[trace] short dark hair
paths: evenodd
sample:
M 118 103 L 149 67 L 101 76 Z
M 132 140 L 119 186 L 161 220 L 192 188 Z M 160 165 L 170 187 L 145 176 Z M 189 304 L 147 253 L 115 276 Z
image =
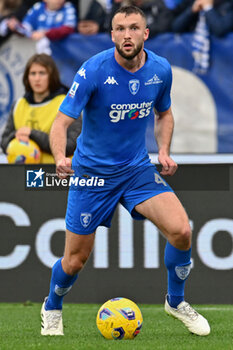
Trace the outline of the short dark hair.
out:
M 118 13 L 126 14 L 124 15 L 127 16 L 128 16 L 132 14 L 137 14 L 141 15 L 141 16 L 145 21 L 146 24 L 147 22 L 146 17 L 144 12 L 138 7 L 131 5 L 129 6 L 123 6 L 118 9 L 114 14 L 112 18 L 112 22 L 114 18 Z
M 29 73 L 31 66 L 35 63 L 45 67 L 48 72 L 49 76 L 49 91 L 53 93 L 54 92 L 58 89 L 60 88 L 61 84 L 58 70 L 54 61 L 51 56 L 50 56 L 46 54 L 34 54 L 28 61 L 26 65 L 23 77 L 23 83 L 25 87 L 26 92 L 33 92 L 28 79 Z

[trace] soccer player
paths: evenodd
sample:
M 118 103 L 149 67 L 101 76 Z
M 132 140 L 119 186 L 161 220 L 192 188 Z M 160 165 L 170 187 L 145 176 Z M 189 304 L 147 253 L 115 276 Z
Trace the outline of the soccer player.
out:
M 184 286 L 191 267 L 191 230 L 186 212 L 173 191 L 150 162 L 145 145 L 145 132 L 148 119 L 153 117 L 153 109 L 157 109 L 156 135 L 159 151 L 158 159 L 162 166 L 161 175 L 174 175 L 178 165 L 168 156 L 173 129 L 173 118 L 171 108 L 170 93 L 172 76 L 169 63 L 163 58 L 144 48 L 144 43 L 149 34 L 144 14 L 139 8 L 132 6 L 120 8 L 112 19 L 112 37 L 115 47 L 93 57 L 84 63 L 75 76 L 73 84 L 61 105 L 50 134 L 51 147 L 56 161 L 57 173 L 61 178 L 73 174 L 84 182 L 93 177 L 101 179 L 101 186 L 84 187 L 72 186 L 69 192 L 66 217 L 66 238 L 64 256 L 53 265 L 49 296 L 45 299 L 41 310 L 42 322 L 41 335 L 63 335 L 62 316 L 63 296 L 70 290 L 93 248 L 96 229 L 99 225 L 110 226 L 114 210 L 119 202 L 126 208 L 135 219 L 148 219 L 154 223 L 167 239 L 165 254 L 165 263 L 168 273 L 168 289 L 165 301 L 165 311 L 183 322 L 190 332 L 200 335 L 207 335 L 211 332 L 208 321 L 194 310 L 184 299 Z M 80 114 L 83 109 L 83 127 L 72 162 L 65 157 L 66 131 L 69 126 Z

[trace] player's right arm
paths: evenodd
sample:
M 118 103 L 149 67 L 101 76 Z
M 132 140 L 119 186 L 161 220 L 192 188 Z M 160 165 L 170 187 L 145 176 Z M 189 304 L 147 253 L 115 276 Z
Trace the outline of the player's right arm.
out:
M 90 60 L 84 63 L 77 73 L 75 77 L 72 85 L 68 93 L 59 108 L 58 114 L 53 124 L 50 134 L 50 146 L 55 159 L 57 169 L 57 173 L 60 178 L 64 178 L 67 176 L 64 174 L 71 174 L 74 172 L 71 168 L 71 160 L 65 156 L 66 143 L 67 139 L 67 130 L 70 125 L 74 121 L 80 116 L 82 111 L 85 107 L 91 95 L 95 88 L 96 65 L 90 66 Z
M 71 159 L 66 156 L 67 131 L 68 127 L 76 120 L 59 111 L 53 124 L 50 133 L 50 144 L 51 150 L 55 160 L 56 166 L 56 170 L 57 174 L 61 179 L 66 178 L 68 174 L 72 174 L 75 172 L 71 168 Z

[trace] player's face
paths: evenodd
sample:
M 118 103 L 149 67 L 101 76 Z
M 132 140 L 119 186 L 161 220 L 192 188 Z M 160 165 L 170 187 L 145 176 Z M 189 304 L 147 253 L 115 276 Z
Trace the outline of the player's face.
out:
M 146 27 L 145 19 L 139 14 L 133 14 L 125 16 L 125 13 L 117 13 L 113 19 L 112 28 L 112 40 L 115 44 L 117 50 L 120 55 L 124 58 L 128 60 L 132 59 L 140 53 L 143 49 L 144 45 L 144 41 L 148 39 L 149 31 Z
M 31 87 L 33 92 L 37 94 L 43 94 L 49 91 L 49 74 L 46 68 L 43 66 L 39 64 L 35 63 L 33 63 L 30 68 L 28 77 L 29 83 Z
M 54 11 L 58 10 L 62 7 L 65 2 L 65 0 L 44 0 L 44 1 L 47 5 L 48 9 Z

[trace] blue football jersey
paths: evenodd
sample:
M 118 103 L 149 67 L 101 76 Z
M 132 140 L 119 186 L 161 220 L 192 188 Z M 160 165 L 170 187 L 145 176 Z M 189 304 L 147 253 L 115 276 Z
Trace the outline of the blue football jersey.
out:
M 64 25 L 70 27 L 75 28 L 77 22 L 76 15 L 76 11 L 72 3 L 68 2 L 63 5 L 59 10 L 53 11 L 46 9 L 46 3 L 42 2 L 37 2 L 27 13 L 23 20 L 22 24 L 28 31 L 47 30 L 60 27 Z
M 149 118 L 154 118 L 153 108 L 160 112 L 168 110 L 171 104 L 170 93 L 172 79 L 171 68 L 166 59 L 158 56 L 146 49 L 147 59 L 143 67 L 136 72 L 131 73 L 118 64 L 114 56 L 114 47 L 96 55 L 84 63 L 75 76 L 73 83 L 59 110 L 68 116 L 77 119 L 83 110 L 83 124 L 82 131 L 77 141 L 77 147 L 73 159 L 73 164 L 91 168 L 96 167 L 102 171 L 113 171 L 115 167 L 122 167 L 135 166 L 143 162 L 150 162 L 145 144 L 145 133 Z

